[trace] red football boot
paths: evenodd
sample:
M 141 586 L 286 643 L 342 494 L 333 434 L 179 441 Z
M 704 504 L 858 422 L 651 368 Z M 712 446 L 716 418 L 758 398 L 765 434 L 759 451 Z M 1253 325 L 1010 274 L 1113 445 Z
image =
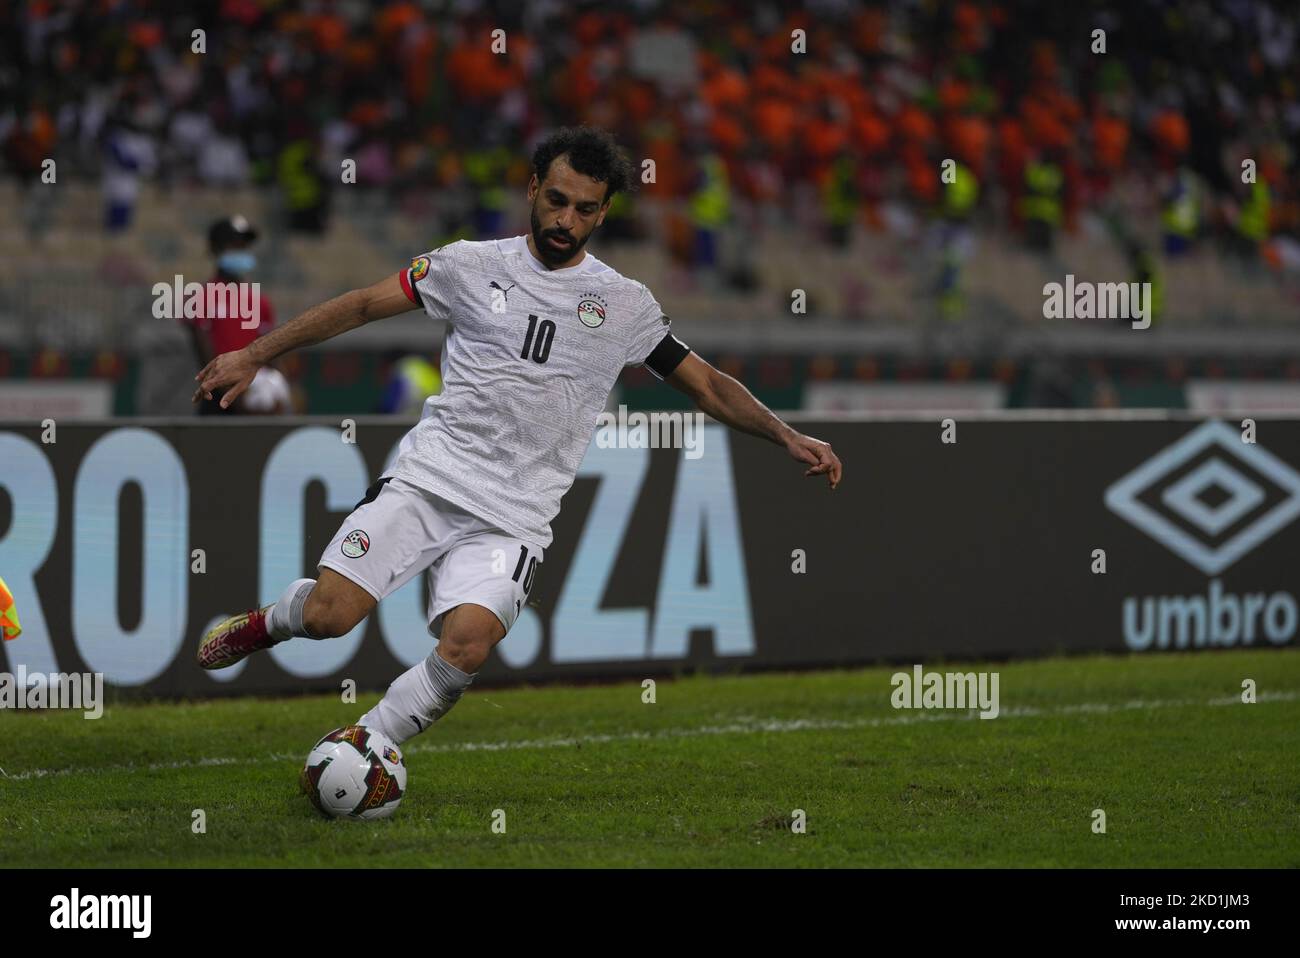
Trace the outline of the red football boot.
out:
M 269 648 L 281 641 L 268 634 L 267 616 L 273 606 L 268 606 L 228 618 L 219 623 L 206 633 L 198 649 L 197 658 L 201 667 L 208 670 L 227 668 L 234 665 L 252 653 Z

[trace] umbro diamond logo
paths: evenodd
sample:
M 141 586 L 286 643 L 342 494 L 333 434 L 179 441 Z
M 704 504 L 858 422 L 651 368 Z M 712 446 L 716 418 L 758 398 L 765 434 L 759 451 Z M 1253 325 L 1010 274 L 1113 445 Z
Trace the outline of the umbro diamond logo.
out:
M 1109 509 L 1209 576 L 1217 575 L 1300 516 L 1300 472 L 1260 446 L 1243 442 L 1240 433 L 1221 421 L 1208 421 L 1152 457 L 1105 490 L 1104 501 Z

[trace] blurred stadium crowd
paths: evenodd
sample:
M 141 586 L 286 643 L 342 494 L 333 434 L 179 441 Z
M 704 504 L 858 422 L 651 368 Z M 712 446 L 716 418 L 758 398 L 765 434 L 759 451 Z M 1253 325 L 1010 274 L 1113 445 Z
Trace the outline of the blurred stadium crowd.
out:
M 529 4 L 216 0 L 179 5 L 143 0 L 31 1 L 0 6 L 5 68 L 0 75 L 0 133 L 7 170 L 19 178 L 37 178 L 44 158 L 59 156 L 66 172 L 102 176 L 106 228 L 127 229 L 138 180 L 193 181 L 214 185 L 277 184 L 294 227 L 322 230 L 341 157 L 356 159 L 358 185 L 391 191 L 434 188 L 467 194 L 463 221 L 444 225 L 450 232 L 495 235 L 505 190 L 527 178 L 524 144 L 560 123 L 585 122 L 614 129 L 634 156 L 657 159 L 649 196 L 681 198 L 694 227 L 721 226 L 735 197 L 803 218 L 810 197 L 829 241 L 854 224 L 888 228 L 897 203 L 960 220 L 993 191 L 987 212 L 995 222 L 1048 239 L 1053 229 L 1074 227 L 1080 209 L 1117 205 L 1116 182 L 1132 172 L 1161 196 L 1166 253 L 1210 230 L 1254 243 L 1300 236 L 1297 164 L 1300 110 L 1296 63 L 1300 6 L 1257 0 L 1170 3 L 1139 0 L 1105 9 L 1029 2 L 809 2 L 796 9 L 775 3 L 707 2 L 606 4 L 543 2 Z M 957 182 L 946 187 L 935 173 L 946 157 L 962 165 Z M 1256 160 L 1257 183 L 1241 182 L 1242 157 Z M 795 29 L 806 30 L 806 54 L 791 54 Z M 492 52 L 492 31 L 501 29 L 508 56 Z M 1269 257 L 1295 256 L 1286 243 L 1263 250 Z M 205 29 L 204 53 L 192 52 L 195 29 Z M 710 251 L 692 235 L 692 255 L 707 259 Z M 1096 29 L 1105 30 L 1105 53 L 1094 52 Z
M 0 319 L 62 313 L 88 298 L 65 284 L 41 287 L 39 251 L 73 242 L 97 263 L 105 317 L 137 309 L 119 289 L 210 267 L 201 238 L 213 218 L 242 211 L 263 231 L 259 268 L 285 316 L 443 241 L 521 233 L 528 223 L 521 201 L 532 143 L 555 125 L 584 122 L 614 130 L 644 175 L 636 193 L 618 198 L 602 232 L 601 256 L 660 291 L 669 311 L 698 318 L 791 317 L 790 289 L 809 288 L 809 315 L 877 323 L 927 319 L 1024 324 L 1042 305 L 1041 285 L 1071 271 L 1109 281 L 1151 281 L 1160 322 L 1289 325 L 1300 306 L 1300 7 L 1291 0 L 1137 0 L 1093 5 L 1024 0 L 806 0 L 803 4 L 717 0 L 491 3 L 484 0 L 203 0 L 182 4 L 136 0 L 30 0 L 0 4 L 0 199 L 9 210 L 0 226 Z M 41 181 L 48 159 L 57 159 L 59 190 Z M 340 180 L 344 160 L 355 162 L 355 186 Z

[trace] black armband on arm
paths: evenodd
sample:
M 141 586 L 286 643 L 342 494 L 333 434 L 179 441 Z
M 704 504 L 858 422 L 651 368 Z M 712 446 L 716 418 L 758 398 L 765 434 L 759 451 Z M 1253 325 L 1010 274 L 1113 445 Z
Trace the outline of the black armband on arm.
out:
M 644 366 L 650 370 L 660 380 L 666 379 L 671 374 L 690 352 L 690 348 L 677 339 L 671 333 L 667 333 L 644 362 Z

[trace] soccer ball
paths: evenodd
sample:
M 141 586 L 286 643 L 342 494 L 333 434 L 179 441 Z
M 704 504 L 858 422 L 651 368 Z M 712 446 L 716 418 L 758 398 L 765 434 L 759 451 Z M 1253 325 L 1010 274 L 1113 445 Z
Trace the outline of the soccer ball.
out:
M 320 813 L 328 817 L 372 820 L 390 817 L 399 806 L 406 789 L 407 772 L 401 752 L 389 738 L 377 730 L 356 724 L 331 731 L 317 743 L 308 756 L 300 777 L 301 789 Z

